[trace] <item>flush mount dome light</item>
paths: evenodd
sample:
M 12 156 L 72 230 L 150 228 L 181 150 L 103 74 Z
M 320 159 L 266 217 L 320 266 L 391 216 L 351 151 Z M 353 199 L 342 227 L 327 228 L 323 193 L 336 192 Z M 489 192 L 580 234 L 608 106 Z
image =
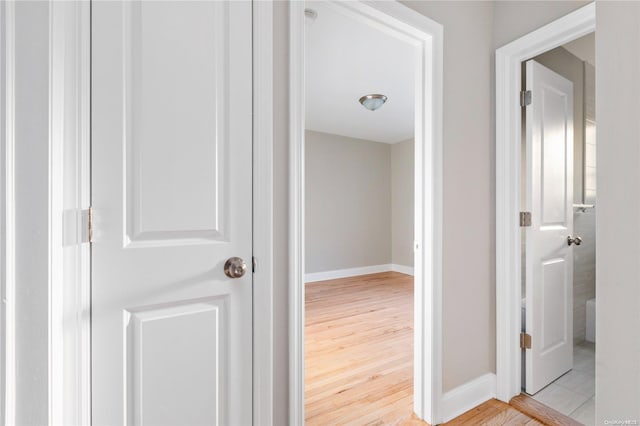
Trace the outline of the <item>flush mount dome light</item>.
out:
M 306 17 L 309 23 L 310 21 L 311 23 L 317 19 L 318 15 L 317 11 L 313 9 L 309 8 L 305 8 L 304 12 Z
M 361 97 L 359 101 L 363 106 L 369 110 L 374 111 L 380 108 L 387 100 L 387 96 L 380 94 L 369 94 Z

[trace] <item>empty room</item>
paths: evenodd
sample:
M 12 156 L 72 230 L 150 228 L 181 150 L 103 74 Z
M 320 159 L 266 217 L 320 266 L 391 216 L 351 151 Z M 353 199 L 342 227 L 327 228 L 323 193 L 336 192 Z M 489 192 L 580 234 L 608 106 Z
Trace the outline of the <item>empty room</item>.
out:
M 415 52 L 413 46 L 326 3 L 306 2 L 305 79 L 305 311 L 305 411 L 307 424 L 324 425 L 339 422 L 377 420 L 392 422 L 410 417 L 413 403 L 413 339 L 414 193 L 414 70 Z

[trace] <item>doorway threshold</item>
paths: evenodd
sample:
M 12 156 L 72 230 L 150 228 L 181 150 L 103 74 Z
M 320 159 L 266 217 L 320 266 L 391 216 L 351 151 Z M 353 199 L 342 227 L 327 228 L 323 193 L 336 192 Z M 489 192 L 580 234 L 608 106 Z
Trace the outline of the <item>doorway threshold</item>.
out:
M 581 426 L 583 424 L 547 406 L 525 394 L 521 393 L 510 400 L 509 404 L 521 412 L 547 425 L 568 426 Z

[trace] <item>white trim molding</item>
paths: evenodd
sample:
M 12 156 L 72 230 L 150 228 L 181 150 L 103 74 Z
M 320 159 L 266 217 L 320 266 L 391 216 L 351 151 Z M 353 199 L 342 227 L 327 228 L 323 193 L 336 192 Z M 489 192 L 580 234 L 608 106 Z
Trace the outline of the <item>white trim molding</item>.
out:
M 304 363 L 305 359 L 304 342 L 305 295 L 304 290 L 304 157 L 305 102 L 304 98 L 305 76 L 304 72 L 305 40 L 305 1 L 294 1 L 289 3 L 290 24 L 289 33 L 289 52 L 290 56 L 289 81 L 289 209 L 289 329 L 289 425 L 305 425 L 304 404 Z
M 397 264 L 391 264 L 391 271 L 402 273 L 404 274 L 413 276 L 414 274 L 414 267 L 410 266 L 403 265 Z
M 521 391 L 521 350 L 519 344 L 519 336 L 521 329 L 521 231 L 519 225 L 521 174 L 521 108 L 519 102 L 519 95 L 521 88 L 521 62 L 595 31 L 596 27 L 596 10 L 594 2 L 583 7 L 510 43 L 496 50 L 496 374 L 497 378 L 496 397 L 501 400 L 507 402 Z
M 416 98 L 415 113 L 416 168 L 415 183 L 415 264 L 414 399 L 414 410 L 417 416 L 432 424 L 440 423 L 439 406 L 442 393 L 441 367 L 442 363 L 441 308 L 442 288 L 442 128 L 443 26 L 425 16 L 397 2 L 341 1 L 328 1 L 328 6 L 349 17 L 400 39 L 414 46 L 417 57 L 415 87 Z M 290 424 L 304 424 L 304 149 L 304 87 L 305 27 L 304 2 L 291 2 L 289 6 L 290 98 L 290 166 L 290 226 L 289 230 L 290 256 L 290 292 L 289 296 L 290 388 Z
M 0 403 L 1 415 L 0 422 L 5 425 L 15 425 L 15 400 L 16 388 L 15 365 L 15 224 L 14 171 L 14 148 L 15 144 L 14 133 L 15 100 L 14 85 L 15 55 L 15 2 L 4 1 L 0 4 L 1 30 L 0 37 L 2 58 L 0 75 L 2 79 L 0 92 L 2 96 L 0 127 L 3 131 L 0 135 L 0 169 L 2 186 L 0 190 L 0 306 L 0 331 L 1 335 L 0 350 L 0 394 L 2 399 Z
M 481 404 L 486 401 L 495 397 L 496 393 L 496 375 L 492 373 L 488 373 L 445 393 L 442 397 L 441 406 L 441 422 L 447 422 L 457 417 L 461 414 Z
M 273 412 L 273 360 L 274 341 L 273 318 L 273 6 L 271 2 L 254 1 L 252 5 L 253 11 L 253 109 L 254 113 L 253 128 L 253 228 L 253 254 L 257 262 L 257 267 L 254 274 L 253 316 L 253 425 L 274 425 Z
M 344 278 L 358 276 L 362 275 L 379 273 L 392 271 L 392 264 L 382 264 L 380 265 L 375 265 L 336 270 L 332 270 L 305 274 L 305 282 L 308 283 L 320 281 Z
M 374 265 L 336 270 L 332 270 L 305 274 L 305 283 L 344 278 L 392 271 L 402 273 L 408 275 L 414 275 L 414 268 L 412 267 L 396 264 L 382 264 L 378 265 Z
M 90 247 L 87 241 L 86 219 L 83 214 L 90 205 L 90 2 L 59 2 L 50 0 L 49 55 L 49 261 L 49 424 L 91 424 L 91 399 L 90 310 L 91 306 Z

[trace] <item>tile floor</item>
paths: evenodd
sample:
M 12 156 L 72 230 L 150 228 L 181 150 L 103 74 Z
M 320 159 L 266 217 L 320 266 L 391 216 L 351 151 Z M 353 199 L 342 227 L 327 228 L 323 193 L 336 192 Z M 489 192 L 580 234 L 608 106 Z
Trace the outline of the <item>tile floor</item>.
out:
M 595 421 L 595 345 L 587 341 L 574 347 L 574 368 L 531 397 L 538 401 L 588 426 L 594 425 Z

